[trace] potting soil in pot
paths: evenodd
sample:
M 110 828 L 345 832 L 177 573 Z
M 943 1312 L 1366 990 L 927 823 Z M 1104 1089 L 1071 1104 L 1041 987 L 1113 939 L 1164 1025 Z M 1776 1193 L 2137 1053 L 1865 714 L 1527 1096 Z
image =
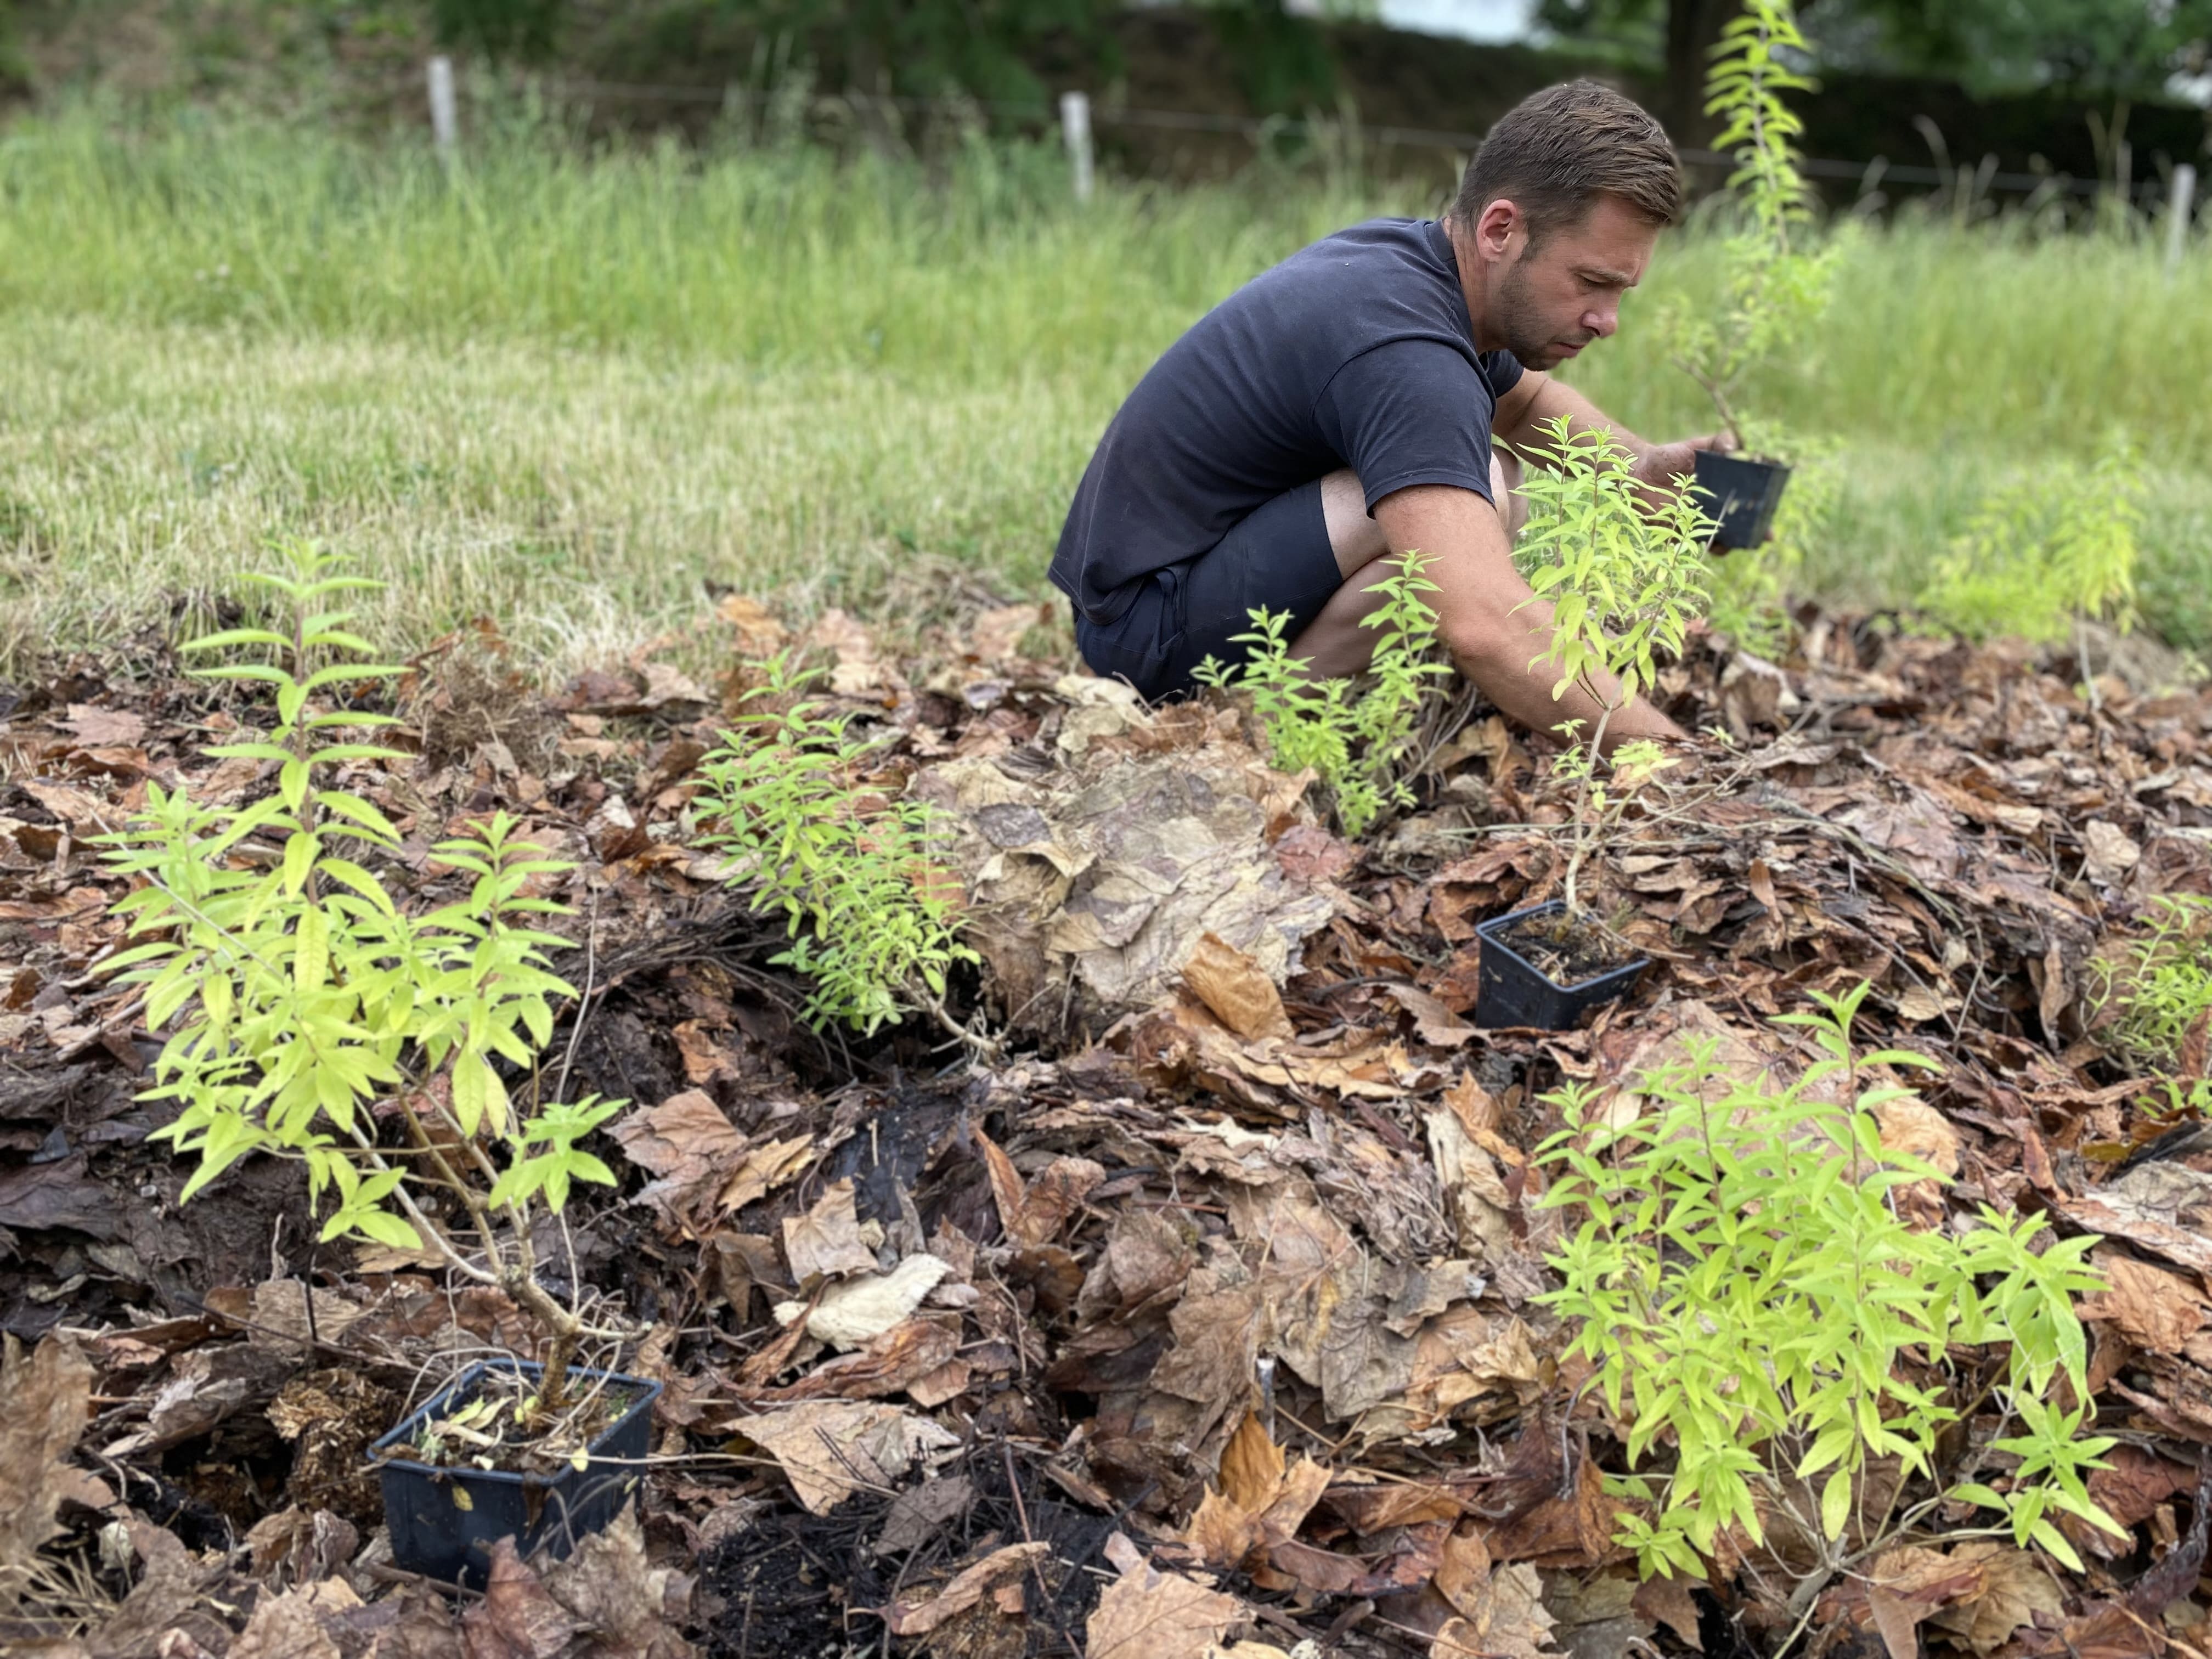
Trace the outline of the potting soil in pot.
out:
M 1494 934 L 1494 938 L 1563 988 L 1571 988 L 1639 959 L 1638 954 L 1599 925 L 1564 914 L 1529 915 Z
M 493 1367 L 478 1385 L 421 1424 L 409 1438 L 386 1453 L 435 1468 L 460 1468 L 532 1474 L 554 1474 L 572 1466 L 572 1458 L 617 1424 L 641 1395 L 638 1387 L 617 1380 L 595 1378 L 573 1380 L 562 1407 L 524 1428 L 519 1419 L 522 1408 L 541 1389 L 538 1377 Z

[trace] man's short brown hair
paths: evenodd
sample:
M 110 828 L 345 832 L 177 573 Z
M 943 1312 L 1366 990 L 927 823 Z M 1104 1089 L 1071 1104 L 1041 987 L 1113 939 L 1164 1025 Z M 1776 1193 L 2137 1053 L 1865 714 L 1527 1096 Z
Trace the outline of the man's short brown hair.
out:
M 1640 216 L 1659 226 L 1673 223 L 1681 211 L 1682 189 L 1678 158 L 1660 122 L 1629 98 L 1592 80 L 1579 79 L 1540 90 L 1517 104 L 1492 127 L 1468 167 L 1451 216 L 1470 229 L 1490 202 L 1510 199 L 1527 217 L 1532 246 L 1554 230 L 1581 223 L 1602 194 L 1612 194 Z

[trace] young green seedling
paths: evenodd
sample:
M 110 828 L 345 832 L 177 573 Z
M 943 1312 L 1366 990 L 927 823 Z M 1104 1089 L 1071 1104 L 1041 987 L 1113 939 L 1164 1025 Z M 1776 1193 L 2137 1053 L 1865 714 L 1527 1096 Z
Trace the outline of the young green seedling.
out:
M 455 1273 L 506 1291 L 549 1330 L 544 1406 L 556 1409 L 584 1318 L 538 1283 L 532 1223 L 564 1207 L 574 1181 L 612 1184 L 612 1170 L 579 1144 L 623 1103 L 544 1101 L 532 1081 L 517 1091 L 553 1033 L 553 1003 L 575 994 L 545 963 L 567 942 L 530 924 L 568 908 L 536 894 L 544 878 L 568 868 L 520 838 L 504 813 L 436 845 L 433 862 L 472 878 L 465 897 L 422 915 L 409 915 L 371 863 L 398 850 L 401 834 L 371 800 L 334 782 L 346 767 L 410 761 L 411 756 L 359 738 L 397 720 L 348 706 L 344 694 L 394 676 L 331 604 L 341 593 L 374 587 L 302 541 L 287 545 L 288 570 L 252 577 L 289 606 L 289 630 L 243 627 L 191 641 L 187 652 L 258 650 L 265 658 L 198 670 L 202 676 L 273 687 L 276 725 L 263 734 L 210 748 L 211 757 L 255 759 L 275 771 L 271 791 L 244 806 L 211 805 L 149 781 L 146 808 L 106 842 L 108 863 L 138 884 L 116 907 L 137 942 L 106 961 L 104 969 L 144 988 L 146 1024 L 167 1034 L 143 1099 L 174 1103 L 179 1115 L 155 1134 L 199 1161 L 181 1196 L 189 1200 L 249 1153 L 303 1164 L 324 1241 L 349 1237 L 435 1254 Z M 465 1217 L 464 1235 L 419 1201 L 440 1192 Z M 380 1119 L 396 1127 L 405 1146 L 390 1146 Z
M 1561 724 L 1571 746 L 1558 767 L 1577 781 L 1574 840 L 1563 884 L 1569 916 L 1579 915 L 1577 877 L 1592 848 L 1618 827 L 1632 790 L 1670 763 L 1656 744 L 1642 741 L 1621 744 L 1611 756 L 1611 786 L 1601 775 L 1606 731 L 1619 710 L 1652 686 L 1659 657 L 1680 654 L 1689 626 L 1703 612 L 1711 523 L 1689 491 L 1679 489 L 1656 509 L 1642 501 L 1630 453 L 1601 431 L 1573 432 L 1564 416 L 1545 424 L 1547 443 L 1539 448 L 1522 488 L 1532 512 L 1514 554 L 1535 596 L 1553 604 L 1552 646 L 1534 661 L 1555 673 L 1554 699 L 1578 684 L 1603 711 L 1586 742 L 1577 721 Z

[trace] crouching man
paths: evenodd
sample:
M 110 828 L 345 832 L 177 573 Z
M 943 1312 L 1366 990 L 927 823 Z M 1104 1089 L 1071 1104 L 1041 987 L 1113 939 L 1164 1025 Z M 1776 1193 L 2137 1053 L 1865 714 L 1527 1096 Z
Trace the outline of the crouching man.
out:
M 1366 667 L 1376 634 L 1359 626 L 1385 555 L 1421 550 L 1443 641 L 1461 670 L 1506 714 L 1540 731 L 1577 718 L 1594 729 L 1601 709 L 1579 685 L 1552 700 L 1550 605 L 1534 600 L 1510 561 L 1518 449 L 1540 441 L 1540 424 L 1564 414 L 1577 429 L 1601 426 L 1635 454 L 1638 478 L 1661 489 L 1716 439 L 1645 443 L 1546 372 L 1616 330 L 1621 297 L 1647 270 L 1657 237 L 1682 206 L 1677 157 L 1658 122 L 1626 97 L 1585 80 L 1536 93 L 1498 121 L 1473 161 L 1443 221 L 1376 219 L 1323 239 L 1240 288 L 1184 334 L 1143 378 L 1109 427 L 1078 489 L 1050 571 L 1073 605 L 1077 641 L 1087 666 L 1157 700 L 1186 695 L 1203 659 L 1241 662 L 1252 609 L 1289 613 L 1293 650 L 1319 676 L 1350 676 Z M 1673 723 L 1639 699 L 1611 718 L 1607 741 L 1681 736 Z

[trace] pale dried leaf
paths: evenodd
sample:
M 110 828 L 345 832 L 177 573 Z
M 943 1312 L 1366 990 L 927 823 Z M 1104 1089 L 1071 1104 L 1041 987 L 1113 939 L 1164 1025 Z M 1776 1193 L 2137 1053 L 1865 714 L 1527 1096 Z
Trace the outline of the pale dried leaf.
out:
M 876 1253 L 864 1239 L 856 1212 L 854 1183 L 848 1179 L 832 1183 L 816 1204 L 803 1215 L 789 1217 L 781 1224 L 786 1256 L 794 1283 L 805 1287 L 826 1279 L 873 1272 L 877 1265 Z
M 1085 1649 L 1088 1659 L 1205 1659 L 1230 1628 L 1243 1617 L 1242 1606 L 1232 1597 L 1153 1565 L 1126 1536 L 1117 1532 L 1109 1540 L 1104 1553 L 1122 1576 L 1106 1589 L 1086 1625 Z
M 1182 966 L 1184 982 L 1222 1023 L 1247 1042 L 1272 1037 L 1288 1039 L 1295 1034 L 1275 984 L 1255 958 L 1209 931 L 1202 935 Z
M 7 1336 L 0 1359 L 0 1606 L 12 1606 L 20 1577 L 55 1531 L 55 1510 L 61 1486 L 57 1482 L 86 1425 L 94 1369 L 74 1340 L 50 1334 L 27 1354 L 15 1337 Z
M 1960 1169 L 1960 1136 L 1940 1111 L 1915 1097 L 1905 1096 L 1881 1103 L 1873 1109 L 1883 1147 L 1925 1161 L 1946 1176 L 1956 1176 Z
M 1974 1541 L 1960 1545 L 1951 1552 L 1954 1560 L 1979 1567 L 1984 1585 L 1978 1596 L 1963 1599 L 1931 1614 L 1928 1623 L 1960 1637 L 1977 1655 L 1988 1655 L 2006 1645 L 2018 1629 L 2033 1623 L 2038 1613 L 2057 1615 L 2063 1610 L 2063 1597 L 2051 1572 L 2033 1554 L 1999 1542 Z
M 2117 1251 L 2099 1250 L 2094 1263 L 2107 1280 L 2108 1290 L 2084 1298 L 2078 1310 L 2084 1320 L 2107 1322 L 2138 1346 L 2159 1353 L 2177 1353 L 2209 1318 L 2206 1304 L 2189 1280 Z
M 780 1304 L 775 1310 L 779 1322 L 786 1324 L 805 1313 L 809 1334 L 841 1350 L 857 1348 L 881 1335 L 910 1316 L 933 1288 L 951 1272 L 950 1265 L 932 1255 L 919 1254 L 904 1258 L 890 1274 L 868 1273 L 826 1287 L 810 1314 L 803 1303 Z
M 801 1504 L 813 1514 L 825 1515 L 861 1486 L 890 1487 L 926 1452 L 957 1444 L 957 1437 L 935 1423 L 884 1403 L 812 1400 L 742 1419 L 738 1430 L 775 1458 L 788 1477 Z
M 884 1617 L 892 1634 L 905 1637 L 926 1635 L 950 1619 L 976 1605 L 986 1594 L 1024 1576 L 1050 1553 L 1050 1545 L 1040 1540 L 1002 1547 L 962 1571 L 933 1595 L 903 1595 L 893 1601 Z
M 1415 1030 L 1423 1042 L 1437 1047 L 1449 1048 L 1462 1045 L 1476 1034 L 1476 1028 L 1466 1023 L 1434 996 L 1412 985 L 1391 984 L 1383 988 L 1415 1021 Z
M 462 1617 L 462 1632 L 467 1659 L 557 1659 L 581 1627 L 554 1598 L 537 1573 L 517 1556 L 512 1538 L 501 1538 L 493 1545 L 483 1596 Z
M 738 1168 L 731 1174 L 716 1201 L 725 1213 L 738 1210 L 796 1179 L 806 1167 L 811 1157 L 814 1137 L 810 1133 L 767 1142 L 750 1149 Z

